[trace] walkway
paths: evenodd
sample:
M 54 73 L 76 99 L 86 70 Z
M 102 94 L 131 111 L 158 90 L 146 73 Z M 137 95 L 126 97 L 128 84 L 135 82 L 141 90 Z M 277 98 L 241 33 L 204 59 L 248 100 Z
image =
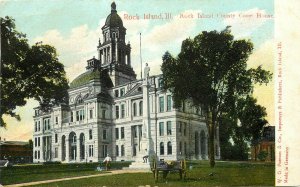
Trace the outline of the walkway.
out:
M 134 173 L 142 173 L 151 172 L 148 170 L 112 170 L 108 172 L 110 173 L 103 173 L 92 175 L 83 176 L 75 177 L 66 178 L 56 179 L 49 180 L 39 181 L 24 183 L 8 185 L 3 186 L 6 187 L 12 187 L 29 186 L 41 184 L 56 182 L 71 180 L 80 179 L 95 177 L 102 176 L 112 175 L 117 174 Z

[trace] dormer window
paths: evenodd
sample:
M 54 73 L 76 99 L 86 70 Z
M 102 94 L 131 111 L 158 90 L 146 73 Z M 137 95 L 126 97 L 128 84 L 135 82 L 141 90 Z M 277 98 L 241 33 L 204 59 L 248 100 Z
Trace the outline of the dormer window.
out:
M 125 88 L 121 88 L 120 93 L 121 91 L 120 95 L 121 97 L 125 95 Z

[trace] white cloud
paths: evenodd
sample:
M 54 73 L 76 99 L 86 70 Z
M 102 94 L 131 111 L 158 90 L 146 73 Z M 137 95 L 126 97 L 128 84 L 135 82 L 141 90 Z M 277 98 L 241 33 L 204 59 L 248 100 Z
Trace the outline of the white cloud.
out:
M 262 65 L 263 68 L 269 71 L 274 72 L 274 51 L 275 41 L 273 40 L 268 40 L 266 41 L 254 50 L 253 54 L 249 57 L 248 63 L 249 67 L 256 67 L 260 65 Z
M 2 138 L 6 138 L 6 140 L 16 140 L 27 141 L 32 138 L 32 134 L 34 125 L 33 118 L 34 112 L 33 108 L 38 106 L 38 102 L 32 99 L 28 99 L 26 105 L 22 107 L 17 107 L 15 111 L 16 111 L 17 114 L 20 114 L 21 120 L 22 121 L 17 121 L 16 119 L 6 115 L 3 116 L 4 121 L 8 124 L 6 129 L 2 128 L 0 128 L 0 135 Z
M 175 48 L 180 50 L 181 43 L 184 39 L 188 38 L 195 29 L 197 21 L 197 19 L 185 19 L 179 18 L 179 13 L 171 20 L 160 25 L 154 26 L 153 28 L 149 28 L 146 33 L 142 33 L 142 49 L 143 63 L 147 62 L 151 68 L 151 75 L 153 75 L 161 73 L 160 68 L 162 61 L 162 56 L 166 50 L 170 51 Z M 139 36 L 137 33 L 135 36 L 131 36 L 130 41 L 131 41 L 133 65 L 137 74 L 140 70 L 139 49 Z M 180 13 L 186 14 L 192 14 L 196 15 L 200 11 L 192 10 L 187 10 Z M 133 29 L 139 29 L 139 27 L 134 27 L 136 28 L 131 28 L 130 32 L 138 33 Z M 148 21 L 145 25 L 149 24 Z M 156 19 L 151 21 L 157 21 Z
M 97 44 L 100 33 L 99 29 L 93 30 L 89 30 L 88 26 L 86 25 L 82 25 L 80 26 L 72 29 L 71 32 L 68 37 L 63 37 L 61 33 L 57 30 L 50 30 L 46 32 L 43 36 L 39 36 L 34 39 L 34 42 L 43 41 L 43 43 L 50 44 L 56 47 L 61 54 L 67 53 L 70 52 L 74 53 L 83 54 L 89 52 L 90 52 L 96 49 Z
M 275 41 L 273 40 L 267 40 L 257 48 L 249 58 L 248 63 L 249 67 L 254 68 L 260 66 L 258 65 L 262 65 L 262 68 L 269 71 L 274 72 L 274 49 Z M 274 125 L 275 116 L 274 111 L 274 75 L 273 78 L 271 82 L 267 85 L 256 85 L 254 91 L 254 95 L 257 99 L 259 104 L 265 107 L 266 107 L 267 115 L 267 119 L 271 125 Z
M 227 26 L 231 26 L 232 32 L 237 38 L 245 37 L 250 36 L 253 32 L 254 31 L 263 25 L 268 19 L 268 18 L 257 17 L 258 13 L 260 15 L 268 15 L 268 14 L 265 10 L 257 9 L 259 8 L 254 8 L 244 11 L 237 11 L 228 13 L 228 15 L 232 15 L 236 16 L 233 18 L 224 18 L 224 19 L 223 23 Z

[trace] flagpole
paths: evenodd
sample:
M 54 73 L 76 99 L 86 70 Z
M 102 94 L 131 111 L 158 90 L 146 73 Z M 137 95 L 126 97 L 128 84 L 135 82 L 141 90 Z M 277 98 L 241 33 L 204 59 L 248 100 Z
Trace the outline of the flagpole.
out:
M 141 70 L 140 74 L 141 72 L 141 80 L 142 78 L 142 60 L 141 47 L 141 32 L 140 35 L 140 56 Z

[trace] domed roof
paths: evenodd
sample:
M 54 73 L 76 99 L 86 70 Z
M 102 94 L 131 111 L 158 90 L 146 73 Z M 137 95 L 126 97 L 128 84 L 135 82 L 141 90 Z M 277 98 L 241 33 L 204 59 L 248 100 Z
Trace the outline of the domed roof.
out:
M 79 87 L 89 83 L 90 80 L 96 79 L 100 79 L 100 71 L 98 70 L 89 70 L 75 78 L 70 84 L 70 88 L 72 89 L 73 88 Z
M 117 13 L 116 6 L 115 2 L 114 1 L 111 5 L 111 14 L 108 15 L 106 19 L 104 27 L 123 27 L 123 22 L 121 18 Z

